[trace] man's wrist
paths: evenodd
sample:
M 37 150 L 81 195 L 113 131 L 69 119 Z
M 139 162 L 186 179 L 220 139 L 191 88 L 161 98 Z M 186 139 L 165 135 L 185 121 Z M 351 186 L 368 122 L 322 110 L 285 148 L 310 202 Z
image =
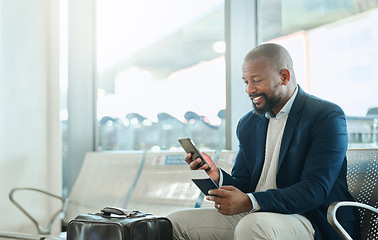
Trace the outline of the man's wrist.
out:
M 220 168 L 217 168 L 219 173 L 219 176 L 218 187 L 221 187 L 223 184 L 223 173 Z
M 252 193 L 249 193 L 247 194 L 250 199 L 252 204 L 252 209 L 248 212 L 251 213 L 252 213 L 260 210 L 261 208 L 256 199 L 253 195 Z

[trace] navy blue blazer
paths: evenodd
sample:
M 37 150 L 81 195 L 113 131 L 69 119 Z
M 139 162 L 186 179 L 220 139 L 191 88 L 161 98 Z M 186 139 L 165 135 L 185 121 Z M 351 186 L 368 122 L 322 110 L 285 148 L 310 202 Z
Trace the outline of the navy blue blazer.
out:
M 223 185 L 232 185 L 246 193 L 253 193 L 263 212 L 273 212 L 287 214 L 304 214 L 311 222 L 315 230 L 315 239 L 340 239 L 337 234 L 327 222 L 326 214 L 328 207 L 332 202 L 344 200 L 354 201 L 348 190 L 346 179 L 347 162 L 346 157 L 348 138 L 345 115 L 341 108 L 334 104 L 305 93 L 298 85 L 299 90 L 288 116 L 281 144 L 276 180 L 277 189 L 273 189 L 262 192 L 254 192 L 261 173 L 264 161 L 267 129 L 269 120 L 264 116 L 259 116 L 252 111 L 246 114 L 239 122 L 237 129 L 237 136 L 239 140 L 239 149 L 231 175 L 223 172 L 224 178 Z M 359 239 L 359 215 L 355 209 L 344 207 L 337 211 L 342 224 L 354 239 Z

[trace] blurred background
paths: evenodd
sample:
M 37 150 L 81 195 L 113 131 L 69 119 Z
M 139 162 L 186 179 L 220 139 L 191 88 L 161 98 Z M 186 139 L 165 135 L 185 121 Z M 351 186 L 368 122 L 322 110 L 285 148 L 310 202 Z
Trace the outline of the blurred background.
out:
M 340 105 L 347 116 L 350 148 L 376 148 L 378 144 L 378 48 L 378 31 L 375 25 L 378 21 L 378 0 L 243 0 L 237 1 L 223 0 L 0 0 L 0 166 L 3 172 L 0 181 L 0 209 L 3 214 L 0 221 L 3 230 L 27 231 L 29 225 L 15 208 L 10 206 L 7 194 L 13 186 L 36 186 L 67 197 L 79 172 L 86 151 L 180 150 L 177 138 L 189 135 L 201 149 L 237 149 L 235 128 L 240 117 L 251 110 L 251 103 L 244 91 L 241 70 L 242 59 L 249 50 L 262 42 L 276 42 L 287 48 L 292 55 L 298 83 L 307 92 Z M 49 202 L 43 208 L 54 208 Z M 31 198 L 28 204 L 34 206 Z

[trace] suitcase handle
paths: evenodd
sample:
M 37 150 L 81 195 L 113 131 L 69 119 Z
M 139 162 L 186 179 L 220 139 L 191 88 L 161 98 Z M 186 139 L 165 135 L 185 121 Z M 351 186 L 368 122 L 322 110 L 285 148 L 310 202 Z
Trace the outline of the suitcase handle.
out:
M 130 217 L 135 215 L 140 211 L 129 211 L 121 208 L 113 207 L 106 207 L 101 210 L 101 212 L 106 216 L 110 216 L 111 214 L 122 215 L 128 217 Z

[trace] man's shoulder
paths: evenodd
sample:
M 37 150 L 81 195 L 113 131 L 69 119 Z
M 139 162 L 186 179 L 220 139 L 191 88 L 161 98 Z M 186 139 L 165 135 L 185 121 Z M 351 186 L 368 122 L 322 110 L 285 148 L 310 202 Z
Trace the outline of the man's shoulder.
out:
M 335 103 L 332 102 L 318 97 L 313 95 L 307 94 L 307 99 L 306 99 L 304 107 L 308 110 L 312 111 L 313 112 L 342 112 L 343 114 L 343 111 L 340 106 Z
M 246 138 L 245 137 L 249 138 L 254 134 L 256 133 L 257 127 L 262 127 L 264 126 L 258 123 L 262 121 L 263 121 L 265 117 L 257 114 L 252 111 L 251 111 L 247 113 L 239 120 L 239 122 L 237 126 L 236 133 L 238 137 L 239 141 L 244 141 L 242 140 Z
M 343 110 L 337 104 L 327 100 L 318 97 L 307 93 L 301 89 L 298 93 L 297 98 L 298 102 L 294 104 L 294 108 L 298 108 L 295 110 L 301 110 L 299 109 L 303 107 L 303 111 L 305 112 L 320 113 L 339 112 L 343 114 Z
M 251 110 L 242 117 L 239 122 L 242 123 L 250 123 L 248 124 L 255 122 L 260 121 L 262 117 L 265 117 L 260 115 L 259 115 L 253 112 L 255 111 Z
M 251 134 L 256 131 L 256 128 L 260 128 L 265 126 L 265 122 L 266 124 L 268 121 L 264 115 L 260 115 L 256 114 L 253 110 L 244 115 L 239 121 L 237 127 L 237 135 L 242 134 L 247 134 L 245 135 Z

